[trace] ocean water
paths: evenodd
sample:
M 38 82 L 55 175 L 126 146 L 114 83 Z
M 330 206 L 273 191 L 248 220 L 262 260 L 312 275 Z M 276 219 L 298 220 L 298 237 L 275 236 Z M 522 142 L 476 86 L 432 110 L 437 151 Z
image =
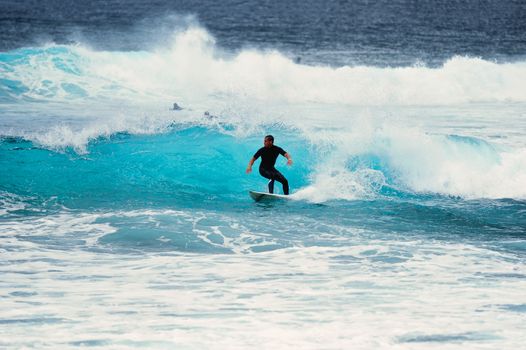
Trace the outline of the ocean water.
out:
M 526 333 L 526 4 L 521 1 L 222 1 L 138 1 L 44 2 L 3 0 L 0 9 L 0 348 L 24 348 L 288 349 L 518 349 L 524 346 Z M 290 168 L 283 157 L 276 164 L 291 184 L 291 200 L 255 204 L 247 190 L 266 190 L 266 181 L 256 172 L 245 174 L 247 163 L 269 133 L 295 160 Z

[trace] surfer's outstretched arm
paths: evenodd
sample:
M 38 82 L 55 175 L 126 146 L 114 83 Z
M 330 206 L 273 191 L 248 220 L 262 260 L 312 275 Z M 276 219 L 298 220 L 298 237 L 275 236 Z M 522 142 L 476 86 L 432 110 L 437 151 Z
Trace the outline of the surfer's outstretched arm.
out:
M 288 159 L 287 164 L 287 165 L 291 166 L 293 162 L 292 159 L 288 153 L 285 153 L 284 156 L 285 157 Z
M 255 160 L 256 160 L 253 156 L 251 159 L 252 160 L 250 160 L 248 165 L 246 171 L 247 174 L 251 173 L 252 169 L 252 166 Z

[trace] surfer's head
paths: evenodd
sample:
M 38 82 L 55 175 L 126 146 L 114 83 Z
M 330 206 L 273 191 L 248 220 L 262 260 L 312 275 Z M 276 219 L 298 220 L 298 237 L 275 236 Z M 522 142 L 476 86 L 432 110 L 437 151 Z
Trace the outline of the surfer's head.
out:
M 267 135 L 266 137 L 265 135 L 264 142 L 264 146 L 266 147 L 270 147 L 272 146 L 274 141 L 274 137 L 271 135 Z

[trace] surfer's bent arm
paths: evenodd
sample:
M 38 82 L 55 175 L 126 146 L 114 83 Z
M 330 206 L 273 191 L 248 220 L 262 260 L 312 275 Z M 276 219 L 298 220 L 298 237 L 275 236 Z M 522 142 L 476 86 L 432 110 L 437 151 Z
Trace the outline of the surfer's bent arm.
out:
M 292 165 L 292 160 L 291 156 L 287 153 L 286 154 L 285 152 L 284 157 L 286 157 L 288 161 L 287 160 L 287 165 L 290 165 L 288 166 Z
M 254 162 L 257 159 L 253 157 L 250 160 L 246 170 L 246 173 L 250 173 L 252 170 L 252 166 Z

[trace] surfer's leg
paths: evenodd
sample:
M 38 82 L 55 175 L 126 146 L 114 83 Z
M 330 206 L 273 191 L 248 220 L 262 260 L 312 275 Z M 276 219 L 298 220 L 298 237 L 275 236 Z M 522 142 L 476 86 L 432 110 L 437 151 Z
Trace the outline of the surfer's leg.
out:
M 275 182 L 272 178 L 268 183 L 269 194 L 270 192 L 272 195 L 274 188 L 274 182 Z
M 287 179 L 277 170 L 276 169 L 273 173 L 273 179 L 281 183 L 283 187 L 283 193 L 286 195 L 290 194 L 289 193 L 289 185 Z
M 262 176 L 270 180 L 268 183 L 268 187 L 269 193 L 273 193 L 274 187 L 274 175 L 272 171 L 270 171 L 267 169 L 260 168 L 259 171 L 261 176 Z
M 285 195 L 289 195 L 289 185 L 287 180 L 285 179 L 287 178 L 283 178 L 284 180 L 284 182 L 282 182 L 283 187 L 283 191 Z

